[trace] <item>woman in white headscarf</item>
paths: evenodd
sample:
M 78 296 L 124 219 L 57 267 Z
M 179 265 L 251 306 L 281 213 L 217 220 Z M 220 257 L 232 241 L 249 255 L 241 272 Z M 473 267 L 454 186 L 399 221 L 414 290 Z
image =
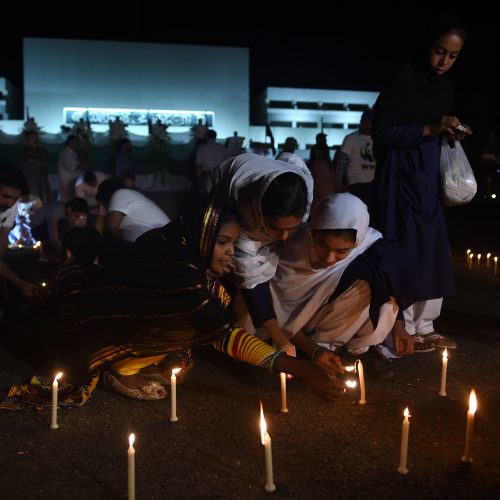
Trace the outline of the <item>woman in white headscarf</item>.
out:
M 283 245 L 277 271 L 271 283 L 271 291 L 278 324 L 295 342 L 299 347 L 303 337 L 308 337 L 327 349 L 338 351 L 344 346 L 353 354 L 359 355 L 368 351 L 369 347 L 381 343 L 393 331 L 396 353 L 402 355 L 412 353 L 411 337 L 405 333 L 401 320 L 396 321 L 398 308 L 412 300 L 406 288 L 410 271 L 398 246 L 395 242 L 382 239 L 381 233 L 369 227 L 369 217 L 366 205 L 354 195 L 343 193 L 330 196 L 318 207 L 309 226 L 303 226 L 294 237 Z
M 313 182 L 311 175 L 305 164 L 297 155 L 289 154 L 281 160 L 272 160 L 256 154 L 242 154 L 228 160 L 215 168 L 212 174 L 215 193 L 232 203 L 241 217 L 241 228 L 233 260 L 236 268 L 235 275 L 254 326 L 257 328 L 262 326 L 278 347 L 290 353 L 294 350 L 292 345 L 276 321 L 269 285 L 278 265 L 278 253 L 284 241 L 291 237 L 303 222 L 307 220 L 312 202 Z M 338 358 L 327 353 L 313 358 L 320 364 L 338 364 Z M 318 346 L 310 341 L 303 349 L 311 357 Z

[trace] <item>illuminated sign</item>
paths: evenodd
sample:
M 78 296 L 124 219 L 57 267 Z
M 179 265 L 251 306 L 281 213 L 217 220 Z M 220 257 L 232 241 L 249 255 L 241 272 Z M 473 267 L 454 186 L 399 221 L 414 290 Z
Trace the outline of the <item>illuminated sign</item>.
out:
M 63 107 L 63 119 L 66 124 L 71 124 L 78 123 L 81 119 L 92 124 L 108 124 L 118 118 L 127 125 L 148 125 L 148 122 L 155 123 L 158 119 L 164 124 L 170 126 L 187 127 L 191 127 L 198 124 L 201 119 L 201 124 L 211 127 L 214 125 L 214 112 L 208 111 L 163 110 L 134 109 L 112 108 L 95 108 Z

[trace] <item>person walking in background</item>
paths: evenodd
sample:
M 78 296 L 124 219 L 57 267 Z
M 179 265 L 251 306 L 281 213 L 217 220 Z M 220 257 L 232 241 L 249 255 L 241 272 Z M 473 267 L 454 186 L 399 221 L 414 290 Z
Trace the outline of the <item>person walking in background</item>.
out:
M 311 148 L 308 166 L 314 180 L 314 192 L 311 213 L 314 213 L 315 210 L 324 199 L 334 192 L 335 188 L 334 180 L 334 174 L 331 163 L 329 147 L 326 140 L 326 134 L 319 132 L 316 136 L 316 144 Z
M 198 195 L 206 195 L 210 192 L 212 185 L 211 173 L 213 169 L 224 161 L 229 157 L 229 152 L 223 145 L 216 142 L 217 134 L 215 130 L 211 129 L 206 132 L 205 141 L 198 149 L 195 161 L 195 166 L 198 190 Z
M 80 141 L 78 137 L 74 135 L 70 135 L 67 139 L 65 148 L 60 152 L 58 160 L 59 192 L 59 200 L 65 203 L 69 202 L 74 196 L 74 188 L 76 179 L 81 175 L 83 170 L 81 167 L 77 152 L 80 144 Z
M 50 187 L 48 173 L 48 168 L 49 152 L 44 148 L 40 146 L 38 133 L 35 131 L 28 131 L 25 135 L 26 144 L 22 150 L 22 155 L 19 167 L 25 178 L 28 185 L 30 194 L 39 198 L 45 204 L 50 201 Z
M 374 226 L 382 232 L 384 237 L 399 241 L 418 273 L 419 279 L 414 283 L 416 295 L 422 299 L 404 311 L 406 330 L 415 335 L 414 352 L 424 352 L 439 348 L 456 348 L 455 342 L 435 332 L 433 322 L 440 314 L 443 297 L 454 293 L 454 286 L 447 233 L 443 211 L 440 203 L 439 180 L 440 145 L 442 136 L 452 140 L 462 140 L 472 132 L 466 126 L 459 130 L 460 120 L 453 114 L 454 104 L 452 82 L 448 75 L 459 55 L 467 37 L 466 30 L 458 20 L 450 18 L 440 18 L 432 27 L 419 53 L 407 63 L 395 79 L 380 95 L 375 104 L 373 130 L 374 150 L 377 166 L 375 177 L 375 187 Z
M 335 184 L 337 192 L 346 190 L 361 199 L 367 205 L 369 213 L 373 204 L 373 182 L 375 174 L 375 158 L 373 152 L 373 141 L 371 136 L 373 116 L 373 112 L 369 110 L 362 114 L 360 122 L 360 126 L 358 130 L 345 136 L 342 145 L 335 158 Z

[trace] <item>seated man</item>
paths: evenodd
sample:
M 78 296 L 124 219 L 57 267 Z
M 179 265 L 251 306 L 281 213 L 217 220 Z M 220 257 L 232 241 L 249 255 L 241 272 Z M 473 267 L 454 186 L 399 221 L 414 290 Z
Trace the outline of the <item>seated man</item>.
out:
M 103 233 L 129 243 L 132 243 L 142 234 L 152 229 L 163 226 L 171 221 L 166 214 L 152 201 L 136 190 L 126 189 L 117 181 L 113 179 L 107 179 L 99 186 L 96 198 L 98 202 L 106 208 L 107 212 L 104 223 Z
M 38 240 L 42 242 L 42 252 L 40 259 L 43 263 L 51 260 L 58 260 L 62 256 L 62 239 L 67 230 L 74 226 L 85 226 L 86 224 L 89 211 L 88 205 L 86 200 L 75 196 L 72 200 L 65 204 L 61 202 L 55 202 L 47 204 L 35 213 L 32 219 L 32 234 Z
M 34 285 L 18 277 L 9 267 L 3 259 L 8 247 L 8 236 L 15 222 L 18 211 L 18 201 L 26 185 L 26 181 L 22 173 L 15 169 L 2 167 L 0 170 L 0 281 L 6 281 L 15 286 L 25 298 L 29 298 L 33 293 L 35 289 Z

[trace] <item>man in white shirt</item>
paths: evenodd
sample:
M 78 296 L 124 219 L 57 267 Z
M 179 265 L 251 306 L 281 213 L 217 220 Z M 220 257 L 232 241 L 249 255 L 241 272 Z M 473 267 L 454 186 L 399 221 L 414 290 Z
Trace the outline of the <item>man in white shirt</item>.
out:
M 8 236 L 15 222 L 18 211 L 18 202 L 22 192 L 26 185 L 26 180 L 20 171 L 10 168 L 0 168 L 0 279 L 9 282 L 17 288 L 25 298 L 29 298 L 34 292 L 36 287 L 32 284 L 18 277 L 5 262 L 3 258 L 5 256 L 8 246 Z
M 205 195 L 209 193 L 212 187 L 211 173 L 214 168 L 228 158 L 229 154 L 226 148 L 222 145 L 216 142 L 217 133 L 212 128 L 206 132 L 206 141 L 198 149 L 195 161 L 196 175 L 198 183 L 198 194 Z
M 104 233 L 115 237 L 127 242 L 132 243 L 142 234 L 152 229 L 166 225 L 170 220 L 164 212 L 152 201 L 137 191 L 130 189 L 124 189 L 115 179 L 109 179 L 102 182 L 98 189 L 96 200 L 107 209 L 107 213 L 104 223 Z
M 66 141 L 66 146 L 60 153 L 58 159 L 59 192 L 59 199 L 64 203 L 69 202 L 74 196 L 75 181 L 82 173 L 77 153 L 80 142 L 78 137 L 74 135 L 70 135 Z
M 373 111 L 365 111 L 362 115 L 359 130 L 346 136 L 338 153 L 335 160 L 336 168 L 336 185 L 337 191 L 342 191 L 341 187 L 346 187 L 349 192 L 363 200 L 367 205 L 370 211 L 373 200 L 373 183 L 375 172 L 376 163 L 373 153 L 373 142 L 371 134 L 373 115 Z

